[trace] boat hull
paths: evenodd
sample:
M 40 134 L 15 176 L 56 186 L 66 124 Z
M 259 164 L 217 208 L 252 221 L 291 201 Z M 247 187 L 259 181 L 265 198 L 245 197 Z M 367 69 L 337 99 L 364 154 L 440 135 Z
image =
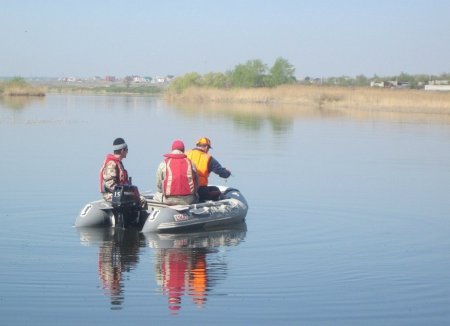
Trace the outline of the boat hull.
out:
M 187 205 L 178 205 L 170 206 L 153 200 L 153 194 L 144 195 L 147 200 L 147 209 L 124 214 L 125 218 L 125 227 L 130 226 L 139 228 L 143 233 L 164 232 L 172 232 L 180 230 L 199 229 L 209 229 L 241 223 L 245 221 L 246 216 L 248 209 L 248 205 L 244 197 L 237 189 L 218 186 L 222 193 L 221 199 L 217 201 L 209 201 L 202 203 Z M 75 227 L 92 227 L 113 226 L 111 227 L 124 226 L 118 223 L 118 212 L 114 209 L 110 203 L 103 200 L 99 200 L 87 204 L 81 211 L 75 222 Z
M 75 227 L 85 227 L 108 226 L 113 226 L 113 208 L 110 203 L 103 200 L 99 200 L 86 204 L 78 216 L 75 221 Z

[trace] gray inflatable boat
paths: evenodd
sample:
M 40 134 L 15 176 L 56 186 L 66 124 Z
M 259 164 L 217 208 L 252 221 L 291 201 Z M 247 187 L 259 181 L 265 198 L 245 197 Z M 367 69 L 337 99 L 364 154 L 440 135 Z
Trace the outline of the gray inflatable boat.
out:
M 108 202 L 104 200 L 99 200 L 88 203 L 81 211 L 75 221 L 75 227 L 96 227 L 109 226 L 123 228 L 135 227 L 144 233 L 161 232 L 171 232 L 189 229 L 208 229 L 241 223 L 245 221 L 248 209 L 247 201 L 238 189 L 222 186 L 218 186 L 221 192 L 220 201 L 209 201 L 188 205 L 176 205 L 170 206 L 160 202 L 153 200 L 153 194 L 149 193 L 143 194 L 147 204 L 147 209 L 140 208 L 136 187 L 130 186 L 122 186 L 115 190 L 112 202 Z

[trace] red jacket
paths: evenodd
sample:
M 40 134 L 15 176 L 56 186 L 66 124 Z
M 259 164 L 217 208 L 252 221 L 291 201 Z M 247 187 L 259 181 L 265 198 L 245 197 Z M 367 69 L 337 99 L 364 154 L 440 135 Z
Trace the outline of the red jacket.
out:
M 103 173 L 106 166 L 110 161 L 114 161 L 116 163 L 116 167 L 118 170 L 118 178 L 115 182 L 119 185 L 128 184 L 128 174 L 122 163 L 120 159 L 119 159 L 114 155 L 109 153 L 106 157 L 104 162 L 100 170 L 100 192 L 104 192 L 106 191 L 103 178 Z
M 185 154 L 165 154 L 166 171 L 163 183 L 163 192 L 165 196 L 182 196 L 191 195 L 196 192 L 195 177 L 195 173 L 193 169 L 191 161 L 187 158 Z

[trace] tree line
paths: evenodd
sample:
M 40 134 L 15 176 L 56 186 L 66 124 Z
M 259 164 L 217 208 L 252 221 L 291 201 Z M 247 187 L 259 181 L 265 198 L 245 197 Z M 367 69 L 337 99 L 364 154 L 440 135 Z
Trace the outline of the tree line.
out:
M 295 75 L 295 68 L 285 58 L 278 57 L 270 68 L 259 59 L 249 60 L 245 63 L 236 65 L 234 69 L 225 73 L 219 72 L 212 72 L 202 75 L 195 72 L 188 73 L 173 80 L 170 88 L 176 91 L 181 91 L 189 87 L 195 86 L 202 87 L 225 88 L 232 88 L 273 87 L 284 84 L 292 84 L 297 82 Z
M 450 73 L 444 73 L 439 75 L 421 74 L 411 75 L 403 72 L 396 76 L 386 76 L 382 77 L 377 75 L 370 77 L 363 75 L 358 75 L 354 77 L 347 76 L 325 77 L 316 78 L 308 76 L 301 80 L 297 80 L 295 76 L 295 67 L 285 59 L 279 56 L 270 68 L 259 59 L 249 60 L 245 63 L 236 65 L 233 69 L 224 73 L 220 72 L 211 72 L 203 75 L 193 72 L 175 78 L 172 82 L 170 88 L 178 92 L 193 86 L 201 87 L 224 88 L 244 88 L 267 87 L 273 87 L 286 84 L 315 84 L 332 86 L 353 87 L 369 87 L 373 82 L 392 81 L 396 81 L 398 84 L 408 88 L 422 88 L 432 80 L 448 80 L 450 83 Z

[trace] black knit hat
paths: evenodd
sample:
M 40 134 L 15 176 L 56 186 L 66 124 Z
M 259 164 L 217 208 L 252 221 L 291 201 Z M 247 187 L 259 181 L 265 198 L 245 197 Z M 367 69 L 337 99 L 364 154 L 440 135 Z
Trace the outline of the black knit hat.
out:
M 119 150 L 128 147 L 124 139 L 122 138 L 116 138 L 113 143 L 113 146 L 114 150 Z

